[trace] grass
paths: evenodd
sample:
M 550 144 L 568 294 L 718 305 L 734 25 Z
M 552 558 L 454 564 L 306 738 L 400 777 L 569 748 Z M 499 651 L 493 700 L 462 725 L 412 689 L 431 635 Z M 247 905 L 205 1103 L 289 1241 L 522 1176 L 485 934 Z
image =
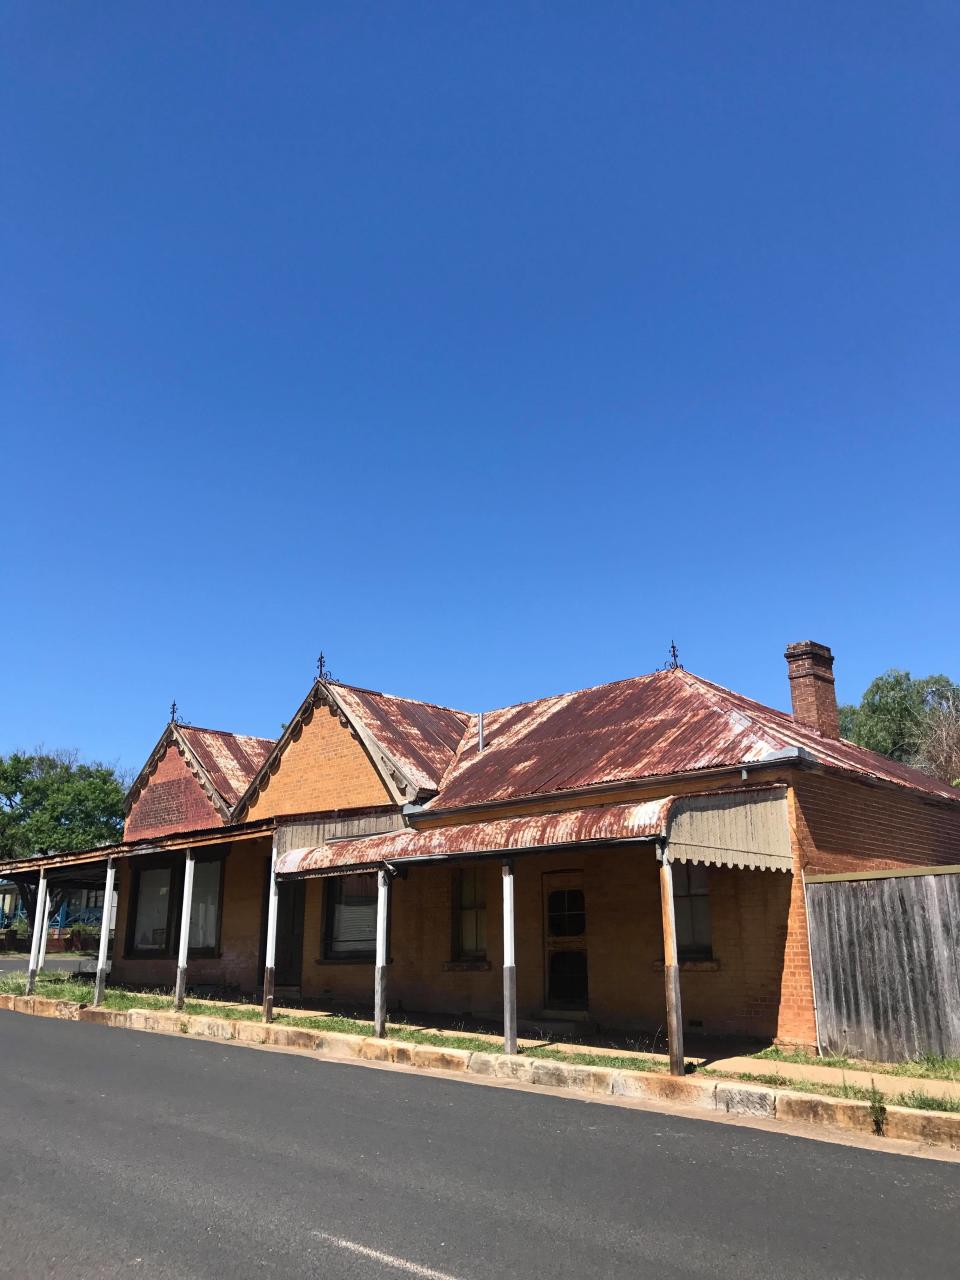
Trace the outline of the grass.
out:
M 878 1063 L 866 1060 L 860 1060 L 843 1055 L 829 1055 L 818 1057 L 800 1050 L 786 1050 L 773 1046 L 752 1055 L 758 1059 L 778 1062 L 866 1071 L 876 1074 L 954 1081 L 960 1081 L 960 1058 L 927 1054 L 899 1063 Z
M 613 1056 L 576 1052 L 570 1053 L 548 1047 L 536 1046 L 522 1050 L 525 1056 L 539 1058 L 577 1065 L 604 1067 L 616 1070 L 625 1070 L 663 1073 L 668 1068 L 663 1061 L 645 1057 Z

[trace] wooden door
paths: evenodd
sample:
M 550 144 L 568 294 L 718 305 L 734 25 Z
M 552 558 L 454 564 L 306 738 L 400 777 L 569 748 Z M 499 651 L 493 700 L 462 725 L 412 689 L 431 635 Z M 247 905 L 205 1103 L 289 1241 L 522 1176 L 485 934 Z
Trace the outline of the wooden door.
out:
M 545 980 L 545 1005 L 550 1010 L 582 1010 L 588 1007 L 587 921 L 582 872 L 578 871 L 548 872 L 543 875 L 544 964 Z
M 275 982 L 276 987 L 300 987 L 302 974 L 305 892 L 304 881 L 281 882 L 278 886 L 278 901 Z

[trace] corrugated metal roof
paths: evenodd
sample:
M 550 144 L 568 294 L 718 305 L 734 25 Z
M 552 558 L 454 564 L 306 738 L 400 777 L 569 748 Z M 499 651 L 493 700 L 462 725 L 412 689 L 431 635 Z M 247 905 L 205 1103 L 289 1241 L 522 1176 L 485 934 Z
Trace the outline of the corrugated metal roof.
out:
M 273 740 L 179 724 L 176 728 L 224 801 L 231 807 L 237 802 L 275 745 Z
M 677 668 L 485 713 L 484 723 L 485 750 L 478 752 L 477 717 L 472 717 L 456 755 L 427 811 L 490 803 L 518 797 L 755 762 L 790 747 L 801 747 L 820 763 L 960 801 L 960 792 L 943 782 L 847 742 L 827 739 L 790 717 Z
M 435 705 L 342 684 L 336 682 L 331 688 L 348 714 L 358 720 L 386 754 L 396 762 L 414 785 L 422 790 L 435 790 L 452 760 L 470 719 L 467 713 Z
M 410 829 L 372 836 L 339 840 L 315 848 L 290 850 L 278 859 L 277 875 L 298 875 L 398 861 L 415 857 L 442 856 L 562 846 L 576 844 L 653 838 L 662 832 L 674 796 L 638 803 L 573 809 L 558 813 L 449 826 L 420 831 Z

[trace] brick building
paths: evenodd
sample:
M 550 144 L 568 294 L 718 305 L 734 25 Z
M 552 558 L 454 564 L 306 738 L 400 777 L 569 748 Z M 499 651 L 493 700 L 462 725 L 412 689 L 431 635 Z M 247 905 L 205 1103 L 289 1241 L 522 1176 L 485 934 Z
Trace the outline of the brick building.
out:
M 678 668 L 477 715 L 318 679 L 277 743 L 170 723 L 131 789 L 123 845 L 44 860 L 51 881 L 102 877 L 107 856 L 116 868 L 118 901 L 113 979 L 149 987 L 183 983 L 220 992 L 277 993 L 330 1007 L 369 1005 L 376 990 L 394 1010 L 484 1019 L 528 1022 L 586 1022 L 609 1030 L 652 1030 L 669 1025 L 678 1048 L 683 1028 L 814 1045 L 816 1032 L 803 873 L 960 863 L 960 795 L 944 783 L 840 740 L 830 650 L 809 641 L 786 649 L 793 715 L 770 709 Z M 10 864 L 0 875 L 36 877 L 36 866 Z

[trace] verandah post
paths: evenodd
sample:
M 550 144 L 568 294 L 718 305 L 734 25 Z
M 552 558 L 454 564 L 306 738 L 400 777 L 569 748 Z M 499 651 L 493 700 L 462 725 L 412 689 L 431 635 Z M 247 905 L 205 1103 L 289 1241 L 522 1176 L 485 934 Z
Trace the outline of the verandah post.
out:
M 387 868 L 383 867 L 378 870 L 378 885 L 374 1004 L 374 1028 L 376 1037 L 384 1038 L 386 1034 L 386 978 L 388 923 L 390 899 L 390 874 Z
M 514 1055 L 517 1051 L 516 983 L 515 948 L 514 893 L 513 867 L 511 863 L 505 861 L 502 866 L 503 888 L 503 988 L 504 1053 Z
M 681 1000 L 673 886 L 672 866 L 666 841 L 661 841 L 659 848 L 660 869 L 659 873 L 664 954 L 664 972 L 670 1073 L 681 1077 L 685 1072 Z
M 30 996 L 34 992 L 41 948 L 41 938 L 46 925 L 47 901 L 47 888 L 46 869 L 42 868 L 40 872 L 35 902 L 35 914 L 26 987 L 26 994 Z
M 116 868 L 114 859 L 108 857 L 104 893 L 104 898 L 100 932 L 97 967 L 93 1004 L 95 1008 L 102 1002 L 105 987 L 107 958 L 110 932 L 110 925 Z
M 51 901 L 49 881 L 47 885 L 44 909 L 44 927 L 40 936 L 39 950 L 37 962 L 38 973 L 44 969 L 51 923 L 52 923 L 50 911 Z
M 188 849 L 186 855 L 181 913 L 178 961 L 174 999 L 174 1008 L 178 1010 L 183 1008 L 186 988 L 187 966 L 192 905 L 192 898 L 194 874 L 194 855 L 192 849 Z
M 268 892 L 264 979 L 263 984 L 263 1022 L 271 1022 L 273 1017 L 278 906 L 279 889 L 276 876 L 277 858 L 277 836 L 275 832 L 273 837 Z

